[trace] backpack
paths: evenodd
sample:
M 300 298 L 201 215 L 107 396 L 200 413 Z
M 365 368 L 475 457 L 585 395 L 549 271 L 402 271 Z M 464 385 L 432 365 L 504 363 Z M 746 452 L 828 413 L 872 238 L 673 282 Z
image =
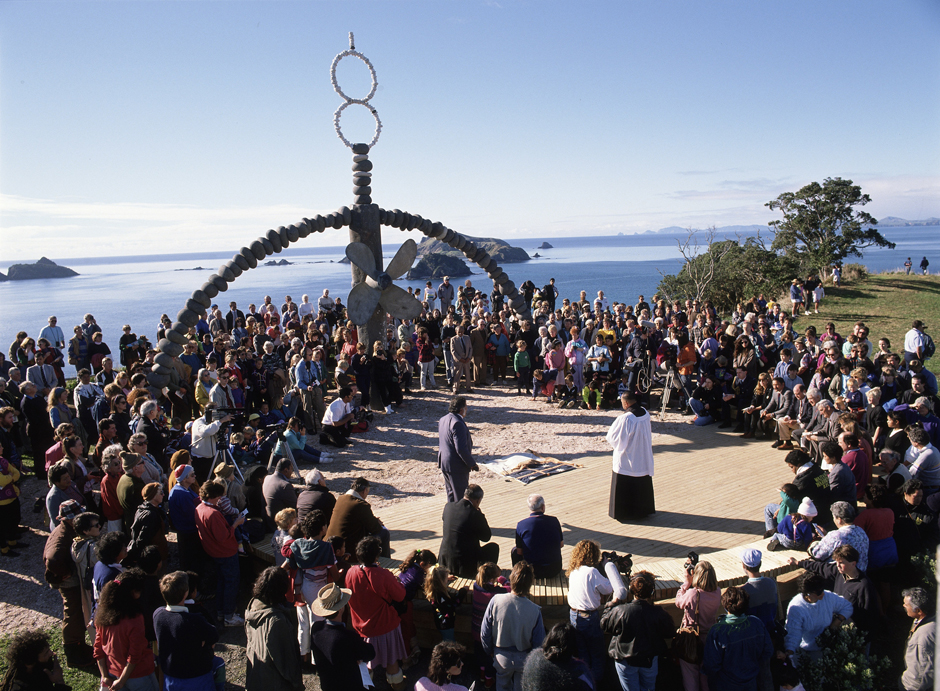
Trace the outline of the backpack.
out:
M 925 360 L 932 357 L 935 353 L 935 344 L 932 338 L 927 334 L 923 332 L 923 337 L 924 343 L 923 350 L 922 359 Z

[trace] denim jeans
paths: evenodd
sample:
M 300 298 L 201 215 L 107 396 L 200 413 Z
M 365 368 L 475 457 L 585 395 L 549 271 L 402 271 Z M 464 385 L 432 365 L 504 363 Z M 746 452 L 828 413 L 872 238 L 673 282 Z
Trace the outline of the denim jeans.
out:
M 239 558 L 237 554 L 230 557 L 214 558 L 218 573 L 216 600 L 219 618 L 234 614 L 240 574 L 239 567 Z
M 777 526 L 776 515 L 781 505 L 772 503 L 766 505 L 764 510 L 765 530 L 776 530 Z
M 159 685 L 155 673 L 151 673 L 150 675 L 144 677 L 127 679 L 124 687 L 130 691 L 159 691 Z
M 715 421 L 713 416 L 705 408 L 703 403 L 701 403 L 698 399 L 690 398 L 689 401 L 689 405 L 698 417 L 694 424 L 700 426 L 711 424 Z
M 635 667 L 623 661 L 619 660 L 615 661 L 615 665 L 618 677 L 623 691 L 655 691 L 656 681 L 658 673 L 658 657 L 654 657 L 650 668 Z
M 579 657 L 587 664 L 593 674 L 595 683 L 599 685 L 603 675 L 607 657 L 604 642 L 604 635 L 600 627 L 600 611 L 598 610 L 588 613 L 571 610 L 570 615 L 570 622 L 575 629 Z

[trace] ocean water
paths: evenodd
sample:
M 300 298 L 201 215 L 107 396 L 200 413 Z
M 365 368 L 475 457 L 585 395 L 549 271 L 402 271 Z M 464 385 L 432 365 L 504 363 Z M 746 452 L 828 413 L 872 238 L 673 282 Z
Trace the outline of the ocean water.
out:
M 162 313 L 174 317 L 191 293 L 241 246 L 233 242 L 232 250 L 198 254 L 100 258 L 57 259 L 51 251 L 50 258 L 81 273 L 76 278 L 9 282 L 0 283 L 0 344 L 5 354 L 16 333 L 22 329 L 35 338 L 49 316 L 55 314 L 67 338 L 86 313 L 92 313 L 104 332 L 104 339 L 116 353 L 122 325 L 128 323 L 138 335 L 146 334 L 153 342 Z M 675 273 L 682 265 L 674 237 L 652 234 L 616 236 L 518 239 L 511 242 L 533 255 L 538 252 L 542 257 L 527 262 L 502 266 L 517 285 L 528 279 L 540 287 L 554 276 L 561 296 L 576 299 L 582 289 L 591 297 L 602 289 L 611 301 L 634 302 L 640 293 L 651 298 L 663 274 Z M 215 300 L 225 312 L 232 299 L 244 310 L 250 303 L 261 304 L 268 294 L 278 306 L 288 294 L 298 303 L 305 293 L 315 302 L 325 288 L 345 301 L 351 285 L 350 266 L 338 263 L 344 253 L 344 246 L 318 248 L 291 247 L 272 258 L 292 261 L 292 266 L 275 267 L 261 266 L 245 273 Z M 884 235 L 898 245 L 895 250 L 868 250 L 860 261 L 876 272 L 900 268 L 910 255 L 916 267 L 926 253 L 934 271 L 940 270 L 940 227 L 883 228 Z M 385 228 L 385 255 L 387 264 L 405 234 Z M 470 280 L 487 293 L 492 289 L 492 282 L 475 265 Z M 425 281 L 401 281 L 397 284 L 422 289 Z M 536 249 L 544 240 L 555 247 L 547 250 Z

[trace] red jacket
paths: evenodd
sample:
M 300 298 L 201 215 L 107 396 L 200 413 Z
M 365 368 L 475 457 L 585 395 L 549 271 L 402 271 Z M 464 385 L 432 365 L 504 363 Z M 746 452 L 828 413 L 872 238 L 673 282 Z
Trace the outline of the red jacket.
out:
M 352 590 L 352 596 L 349 603 L 352 621 L 355 630 L 363 637 L 371 637 L 380 636 L 390 632 L 400 625 L 400 618 L 390 602 L 404 600 L 406 595 L 405 588 L 391 572 L 379 566 L 371 566 L 365 567 L 358 565 L 350 568 L 346 576 L 346 587 Z
M 124 512 L 117 495 L 117 484 L 124 472 L 116 475 L 105 474 L 101 481 L 100 487 L 101 493 L 102 512 L 106 520 L 111 521 L 119 520 L 123 518 Z
M 234 528 L 229 524 L 225 517 L 217 507 L 205 502 L 201 502 L 196 508 L 195 522 L 200 540 L 207 555 L 213 558 L 226 558 L 236 555 L 238 550 L 238 544 L 234 534 Z
M 130 663 L 137 663 L 129 678 L 136 679 L 148 676 L 155 671 L 154 656 L 146 636 L 143 614 L 135 617 L 122 619 L 117 625 L 96 628 L 94 647 L 94 658 L 105 660 L 108 671 L 115 676 L 120 676 L 126 666 Z

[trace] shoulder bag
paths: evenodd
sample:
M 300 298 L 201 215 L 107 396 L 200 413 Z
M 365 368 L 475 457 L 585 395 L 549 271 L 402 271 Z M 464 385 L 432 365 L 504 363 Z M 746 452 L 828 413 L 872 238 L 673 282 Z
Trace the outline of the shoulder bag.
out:
M 701 639 L 699 621 L 699 602 L 701 594 L 699 593 L 696 602 L 694 619 L 692 624 L 686 627 L 680 627 L 674 636 L 672 650 L 679 659 L 698 666 L 703 660 L 704 647 Z

